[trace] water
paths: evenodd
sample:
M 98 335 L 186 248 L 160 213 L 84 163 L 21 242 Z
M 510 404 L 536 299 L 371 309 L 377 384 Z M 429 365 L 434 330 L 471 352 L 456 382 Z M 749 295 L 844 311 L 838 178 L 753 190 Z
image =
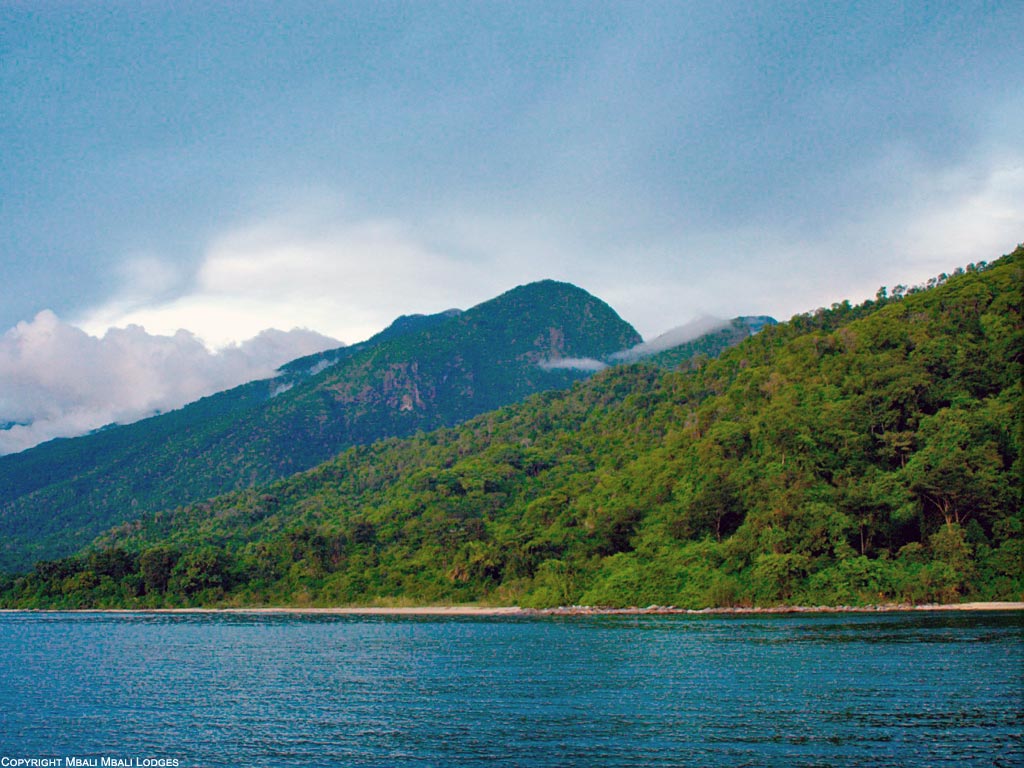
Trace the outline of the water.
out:
M 666 617 L 468 618 L 188 614 L 0 614 L 0 765 L 4 758 L 68 758 L 125 760 L 131 765 L 228 766 L 859 766 L 1024 765 L 1024 614 L 1018 612 Z

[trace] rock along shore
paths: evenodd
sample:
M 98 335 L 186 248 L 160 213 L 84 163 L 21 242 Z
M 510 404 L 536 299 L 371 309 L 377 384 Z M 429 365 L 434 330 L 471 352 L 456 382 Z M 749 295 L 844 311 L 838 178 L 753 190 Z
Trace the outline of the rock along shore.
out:
M 955 604 L 912 604 L 906 603 L 859 606 L 779 606 L 757 607 L 722 607 L 698 609 L 687 609 L 670 606 L 653 605 L 645 607 L 612 608 L 589 606 L 569 606 L 547 609 L 532 610 L 527 612 L 542 615 L 722 615 L 817 613 L 862 613 L 916 611 L 974 611 L 997 610 L 1024 610 L 1024 602 L 972 602 Z

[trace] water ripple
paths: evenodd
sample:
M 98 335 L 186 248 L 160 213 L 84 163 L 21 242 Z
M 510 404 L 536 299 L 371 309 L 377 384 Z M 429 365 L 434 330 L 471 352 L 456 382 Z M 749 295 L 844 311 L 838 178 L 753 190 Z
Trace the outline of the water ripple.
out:
M 405 766 L 754 765 L 762 766 L 1011 765 L 1024 763 L 1024 680 L 1024 617 L 1019 614 L 587 618 L 525 619 L 402 617 L 11 613 L 0 615 L 0 757 L 117 756 L 177 758 L 182 766 L 299 765 Z

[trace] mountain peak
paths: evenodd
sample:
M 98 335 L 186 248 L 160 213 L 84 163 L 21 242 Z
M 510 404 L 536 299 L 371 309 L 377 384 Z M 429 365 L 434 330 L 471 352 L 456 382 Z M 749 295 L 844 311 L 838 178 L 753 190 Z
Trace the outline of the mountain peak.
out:
M 606 303 L 578 286 L 569 283 L 546 279 L 516 287 L 467 311 L 462 318 L 468 322 L 480 322 L 492 328 L 507 328 L 504 338 L 513 348 L 520 348 L 524 342 L 531 342 L 537 361 L 564 358 L 601 358 L 642 341 L 641 336 Z
M 640 336 L 605 303 L 574 285 L 548 280 L 517 287 L 465 312 L 451 310 L 431 315 L 404 315 L 369 340 L 304 358 L 282 366 L 276 379 L 251 383 L 149 420 L 34 450 L 0 462 L 0 502 L 6 509 L 0 525 L 0 568 L 24 567 L 35 559 L 68 553 L 108 526 L 141 514 L 261 483 L 314 466 L 347 447 L 459 423 L 482 412 L 508 405 L 536 392 L 570 386 L 591 371 L 542 366 L 547 361 L 601 357 L 639 342 Z M 72 503 L 61 503 L 59 515 L 48 511 L 67 499 L 69 481 L 76 483 Z
M 519 285 L 484 303 L 523 300 L 535 300 L 549 298 L 558 298 L 566 300 L 585 300 L 601 301 L 584 289 L 572 283 L 552 279 L 548 278 Z

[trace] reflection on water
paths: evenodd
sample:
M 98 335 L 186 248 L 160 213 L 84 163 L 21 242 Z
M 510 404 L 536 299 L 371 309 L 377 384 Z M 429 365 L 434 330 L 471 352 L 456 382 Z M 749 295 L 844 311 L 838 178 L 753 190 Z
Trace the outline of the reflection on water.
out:
M 181 765 L 665 765 L 867 766 L 872 765 L 1019 765 L 1024 763 L 1024 613 L 912 613 L 900 614 L 511 618 L 168 614 L 0 614 L 0 757 L 112 756 L 177 758 Z

